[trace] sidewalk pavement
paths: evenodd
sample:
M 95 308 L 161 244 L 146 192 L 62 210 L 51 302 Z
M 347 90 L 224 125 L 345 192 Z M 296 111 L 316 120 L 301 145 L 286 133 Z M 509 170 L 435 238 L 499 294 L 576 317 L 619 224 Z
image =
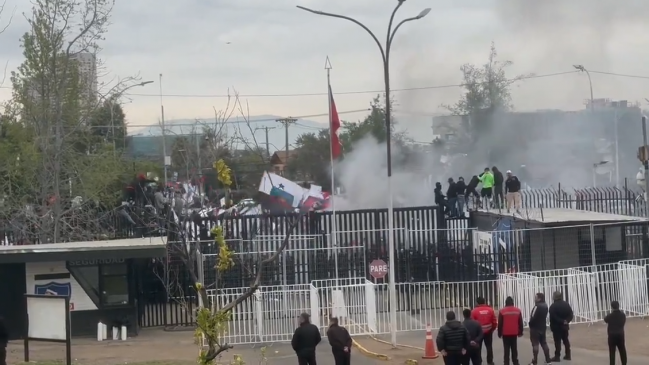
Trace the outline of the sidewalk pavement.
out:
M 373 351 L 387 355 L 392 363 L 397 363 L 404 364 L 407 359 L 415 359 L 421 364 L 433 364 L 442 363 L 440 359 L 434 360 L 422 360 L 423 350 L 425 342 L 425 331 L 419 331 L 415 332 L 398 333 L 397 337 L 397 341 L 399 345 L 419 347 L 420 349 L 401 347 L 397 349 L 393 349 L 391 345 L 384 342 L 380 342 L 368 337 L 355 339 L 360 343 Z M 600 351 L 596 351 L 577 348 L 572 348 L 572 361 L 561 361 L 565 363 L 572 365 L 586 365 L 603 364 L 608 363 L 608 350 L 605 343 Z M 521 364 L 530 364 L 532 357 L 532 350 L 530 341 L 527 334 L 519 340 L 519 359 Z M 494 354 L 494 362 L 498 364 L 503 363 L 503 348 L 501 340 L 495 337 L 493 346 Z M 629 363 L 634 364 L 649 363 L 649 357 L 645 356 L 629 354 Z M 389 335 L 375 336 L 375 338 L 389 343 L 390 339 Z M 550 351 L 552 357 L 554 354 L 554 347 L 553 343 L 549 343 Z M 486 350 L 483 349 L 483 362 L 486 362 Z M 544 360 L 541 352 L 539 360 L 539 363 Z

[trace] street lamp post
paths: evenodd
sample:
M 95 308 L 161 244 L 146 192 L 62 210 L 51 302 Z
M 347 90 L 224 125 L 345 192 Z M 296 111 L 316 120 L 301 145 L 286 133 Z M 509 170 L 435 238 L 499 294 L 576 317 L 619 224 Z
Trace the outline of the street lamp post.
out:
M 399 28 L 405 23 L 423 18 L 429 13 L 431 9 L 427 8 L 421 11 L 417 16 L 404 19 L 393 28 L 393 24 L 395 16 L 398 10 L 406 0 L 397 0 L 397 4 L 390 17 L 387 31 L 385 48 L 381 43 L 373 32 L 366 26 L 357 20 L 347 16 L 313 10 L 302 6 L 297 6 L 297 8 L 319 15 L 343 19 L 352 22 L 365 30 L 372 38 L 380 50 L 383 64 L 383 68 L 385 92 L 385 103 L 386 107 L 385 112 L 387 156 L 388 211 L 388 229 L 389 259 L 389 290 L 391 342 L 393 346 L 397 347 L 396 330 L 397 319 L 396 316 L 396 306 L 395 264 L 394 219 L 392 189 L 391 132 L 391 111 L 390 88 L 389 62 L 391 46 L 395 35 Z
M 592 80 L 589 71 L 582 65 L 573 65 L 574 68 L 582 72 L 586 72 L 589 81 L 590 91 L 590 110 L 593 111 L 594 105 L 594 98 L 593 93 Z
M 110 107 L 111 129 L 112 137 L 113 141 L 114 155 L 116 154 L 115 129 L 114 120 L 114 101 L 121 97 L 124 93 L 130 89 L 135 87 L 139 87 L 147 85 L 153 83 L 153 81 L 144 81 L 139 83 L 131 85 L 125 88 L 118 93 L 110 97 Z

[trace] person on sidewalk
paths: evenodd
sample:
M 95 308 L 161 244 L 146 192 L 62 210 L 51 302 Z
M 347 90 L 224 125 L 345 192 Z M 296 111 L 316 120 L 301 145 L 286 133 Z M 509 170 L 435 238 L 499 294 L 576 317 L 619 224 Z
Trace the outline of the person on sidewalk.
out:
M 611 301 L 611 307 L 612 311 L 604 318 L 604 322 L 607 323 L 608 345 L 609 349 L 610 365 L 615 365 L 616 348 L 619 352 L 622 365 L 627 365 L 627 354 L 625 344 L 625 330 L 626 316 L 620 309 L 620 305 L 618 301 Z
M 483 332 L 482 327 L 479 322 L 476 321 L 471 318 L 471 309 L 464 309 L 463 314 L 464 318 L 463 325 L 468 331 L 470 342 L 464 360 L 464 365 L 468 365 L 471 363 L 474 365 L 482 365 L 481 351 L 483 338 Z
M 310 316 L 307 312 L 300 315 L 300 326 L 295 331 L 291 343 L 293 349 L 296 353 L 299 365 L 317 365 L 316 360 L 316 347 L 321 341 L 321 337 L 319 328 L 310 322 Z
M 332 349 L 333 357 L 334 355 L 335 365 L 350 365 L 351 356 L 352 340 L 350 335 L 346 328 L 339 326 L 338 318 L 332 317 L 330 320 L 330 325 L 327 331 L 327 337 Z
M 498 320 L 498 337 L 502 339 L 504 351 L 504 365 L 510 365 L 510 354 L 513 365 L 520 365 L 518 357 L 518 338 L 523 336 L 524 326 L 522 314 L 521 310 L 518 307 L 514 306 L 514 301 L 512 297 L 507 297 L 505 301 L 505 307 L 499 311 Z
M 573 311 L 569 303 L 563 300 L 563 294 L 557 291 L 553 295 L 553 302 L 549 309 L 550 323 L 550 327 L 553 337 L 555 348 L 555 355 L 552 359 L 553 362 L 560 362 L 561 358 L 561 344 L 563 343 L 565 350 L 564 360 L 571 360 L 571 350 L 569 338 L 569 334 L 570 322 L 574 319 Z
M 464 356 L 466 355 L 466 351 L 470 343 L 469 335 L 467 330 L 456 318 L 455 312 L 449 311 L 446 315 L 446 322 L 439 330 L 436 340 L 438 350 L 442 353 L 445 365 L 462 365 Z
M 497 327 L 497 318 L 493 309 L 493 308 L 486 304 L 486 300 L 482 297 L 477 297 L 477 306 L 471 311 L 471 318 L 480 323 L 484 334 L 484 343 L 487 353 L 486 360 L 488 365 L 493 365 L 493 333 Z
M 549 310 L 545 300 L 545 296 L 542 292 L 535 295 L 535 307 L 532 309 L 529 322 L 528 322 L 530 334 L 530 338 L 533 350 L 533 359 L 530 365 L 537 365 L 538 359 L 539 348 L 542 348 L 545 358 L 545 364 L 551 364 L 550 353 L 546 338 L 547 325 L 546 323 Z

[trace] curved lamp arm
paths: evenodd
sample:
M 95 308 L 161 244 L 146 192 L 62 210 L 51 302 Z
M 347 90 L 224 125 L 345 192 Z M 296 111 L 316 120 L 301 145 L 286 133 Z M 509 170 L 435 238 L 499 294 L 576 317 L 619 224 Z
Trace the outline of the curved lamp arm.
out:
M 386 61 L 389 61 L 390 50 L 391 46 L 391 38 L 392 40 L 394 34 L 401 24 L 401 23 L 396 26 L 394 31 L 393 33 L 392 28 L 395 16 L 400 7 L 402 6 L 405 0 L 399 0 L 397 5 L 394 9 L 392 13 L 388 24 L 386 40 L 385 48 L 386 56 Z
M 431 10 L 430 8 L 426 8 L 418 15 L 414 17 L 408 18 L 405 19 L 400 22 L 399 22 L 390 35 L 388 39 L 387 46 L 388 51 L 390 48 L 395 35 L 398 30 L 403 24 L 411 21 L 418 20 L 426 16 Z
M 295 6 L 299 9 L 313 13 L 313 14 L 327 16 L 347 20 L 356 24 L 361 27 L 372 37 L 376 44 L 379 48 L 384 64 L 386 61 L 386 54 L 383 47 L 377 38 L 372 31 L 363 24 L 355 19 L 346 16 L 330 13 L 319 11 L 314 10 L 301 6 Z

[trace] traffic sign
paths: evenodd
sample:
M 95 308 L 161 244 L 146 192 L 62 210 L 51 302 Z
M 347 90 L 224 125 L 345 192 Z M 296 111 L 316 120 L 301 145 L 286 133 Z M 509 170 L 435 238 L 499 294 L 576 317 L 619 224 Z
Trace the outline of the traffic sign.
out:
M 371 276 L 377 279 L 381 279 L 385 277 L 388 273 L 388 265 L 382 260 L 378 259 L 371 262 L 369 267 Z

